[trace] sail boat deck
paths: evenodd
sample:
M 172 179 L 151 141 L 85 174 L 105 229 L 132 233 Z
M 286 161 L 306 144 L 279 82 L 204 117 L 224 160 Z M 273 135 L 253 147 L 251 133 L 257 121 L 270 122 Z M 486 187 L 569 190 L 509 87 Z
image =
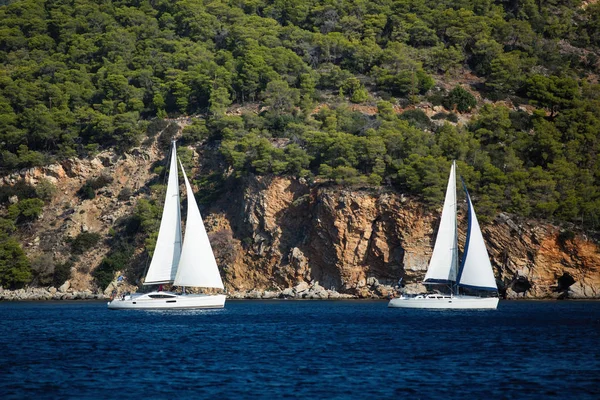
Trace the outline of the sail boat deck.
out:
M 156 291 L 148 293 L 136 293 L 115 299 L 108 304 L 108 309 L 177 309 L 200 308 L 223 308 L 226 299 L 226 295 L 220 294 L 216 295 L 200 294 L 181 294 L 163 291 Z
M 499 301 L 498 297 L 483 297 L 460 295 L 421 294 L 414 296 L 407 296 L 403 295 L 398 298 L 394 298 L 388 303 L 388 307 L 397 308 L 437 309 L 496 309 Z

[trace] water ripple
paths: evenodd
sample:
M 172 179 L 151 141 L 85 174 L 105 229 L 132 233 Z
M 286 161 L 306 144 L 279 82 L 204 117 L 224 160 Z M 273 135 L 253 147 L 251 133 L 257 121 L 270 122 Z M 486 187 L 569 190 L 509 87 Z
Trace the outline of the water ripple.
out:
M 352 399 L 393 397 L 461 399 L 466 398 L 523 399 L 558 398 L 599 399 L 600 351 L 598 347 L 600 332 L 600 302 L 501 302 L 498 311 L 437 311 L 388 309 L 384 301 L 229 301 L 223 310 L 108 311 L 105 303 L 78 302 L 36 303 L 0 303 L 0 371 L 0 393 L 2 399 L 33 398 L 72 398 L 77 399 L 120 398 L 242 398 L 273 397 L 288 399 L 305 398 Z

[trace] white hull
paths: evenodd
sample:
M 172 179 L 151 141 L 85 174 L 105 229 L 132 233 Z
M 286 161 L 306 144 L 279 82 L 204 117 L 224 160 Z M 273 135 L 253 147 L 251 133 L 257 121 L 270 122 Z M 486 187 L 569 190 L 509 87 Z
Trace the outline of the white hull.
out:
M 428 295 L 419 295 L 412 297 L 403 296 L 389 300 L 388 307 L 397 308 L 432 309 L 496 309 L 499 301 L 498 297 L 486 297 L 466 296 L 460 295 L 454 296 L 430 294 Z
M 182 295 L 170 292 L 165 292 L 161 291 L 142 294 L 136 293 L 113 299 L 108 305 L 108 309 L 190 309 L 213 308 L 223 308 L 226 299 L 226 295 L 220 294 L 213 295 L 203 294 L 186 294 Z

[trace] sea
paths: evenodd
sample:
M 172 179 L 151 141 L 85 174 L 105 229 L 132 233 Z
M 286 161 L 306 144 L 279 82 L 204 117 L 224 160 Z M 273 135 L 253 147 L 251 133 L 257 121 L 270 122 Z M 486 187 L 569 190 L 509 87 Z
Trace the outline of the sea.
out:
M 534 399 L 600 399 L 600 302 L 582 301 L 501 301 L 497 310 L 477 311 L 388 309 L 386 301 L 366 300 L 327 301 L 323 300 L 228 300 L 224 309 L 213 310 L 178 310 L 164 311 L 108 310 L 105 302 L 85 301 L 38 302 L 0 302 L 0 399 L 6 399 Z

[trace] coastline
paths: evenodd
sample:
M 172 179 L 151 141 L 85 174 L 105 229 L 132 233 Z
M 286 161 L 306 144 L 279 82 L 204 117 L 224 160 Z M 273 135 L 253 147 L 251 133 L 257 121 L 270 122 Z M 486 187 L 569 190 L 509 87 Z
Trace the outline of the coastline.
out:
M 274 300 L 283 299 L 306 300 L 353 300 L 360 299 L 383 300 L 390 298 L 387 296 L 362 296 L 340 293 L 330 290 L 311 290 L 297 291 L 292 288 L 281 291 L 259 290 L 227 292 L 227 300 Z M 88 290 L 78 291 L 71 289 L 62 290 L 51 287 L 36 288 L 32 287 L 14 290 L 8 290 L 0 287 L 0 302 L 5 301 L 51 301 L 74 300 L 103 300 L 107 301 L 111 300 L 111 295 L 99 290 L 95 292 Z M 119 291 L 117 296 L 123 294 Z
M 338 293 L 337 291 L 324 289 L 315 291 L 313 286 L 305 290 L 297 291 L 295 287 L 282 290 L 263 290 L 238 291 L 226 293 L 228 301 L 234 300 L 379 300 L 383 301 L 391 298 L 390 294 L 384 295 L 377 295 L 373 293 L 369 295 L 359 295 L 343 293 Z M 71 289 L 62 291 L 53 287 L 36 288 L 32 287 L 14 290 L 8 290 L 0 287 L 0 302 L 18 302 L 39 301 L 43 302 L 64 301 L 110 301 L 112 297 L 99 290 L 95 292 L 88 290 L 78 291 Z M 600 301 L 600 297 L 581 297 L 561 296 L 558 292 L 556 296 L 537 297 L 521 296 L 511 296 L 500 299 L 504 301 Z

